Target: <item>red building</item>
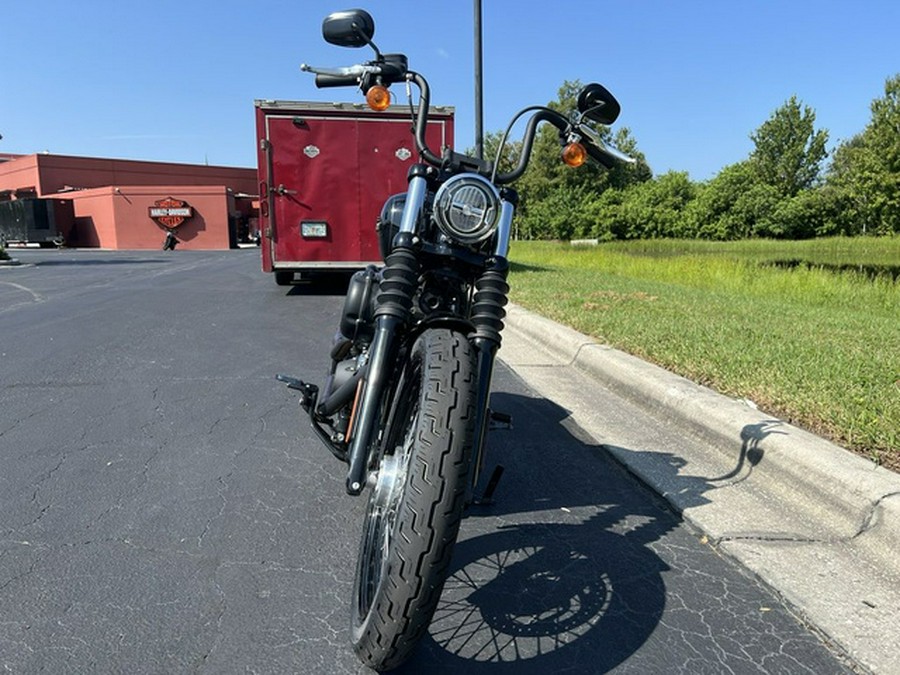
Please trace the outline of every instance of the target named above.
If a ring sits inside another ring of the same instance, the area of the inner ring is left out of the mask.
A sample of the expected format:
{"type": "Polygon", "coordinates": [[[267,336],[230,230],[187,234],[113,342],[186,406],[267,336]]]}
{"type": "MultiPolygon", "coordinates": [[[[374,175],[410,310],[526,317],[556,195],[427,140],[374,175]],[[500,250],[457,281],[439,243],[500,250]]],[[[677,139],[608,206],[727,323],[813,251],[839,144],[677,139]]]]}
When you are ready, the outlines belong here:
{"type": "Polygon", "coordinates": [[[258,205],[256,169],[37,154],[21,156],[0,155],[0,202],[17,199],[65,199],[74,203],[74,221],[62,235],[69,246],[117,249],[155,249],[161,246],[170,226],[182,247],[188,249],[226,249],[235,246],[240,235],[255,230],[256,209],[258,205]],[[176,210],[182,221],[160,217],[166,208],[179,203],[184,206],[176,210]]]}

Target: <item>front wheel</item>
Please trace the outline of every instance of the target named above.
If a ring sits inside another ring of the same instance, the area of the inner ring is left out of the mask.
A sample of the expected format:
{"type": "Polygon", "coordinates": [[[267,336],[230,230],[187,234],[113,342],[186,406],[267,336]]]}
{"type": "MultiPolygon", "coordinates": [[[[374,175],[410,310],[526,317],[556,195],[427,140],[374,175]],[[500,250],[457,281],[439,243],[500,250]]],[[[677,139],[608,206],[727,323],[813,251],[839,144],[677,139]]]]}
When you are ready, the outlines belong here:
{"type": "Polygon", "coordinates": [[[406,660],[430,623],[445,581],[464,508],[473,443],[476,393],[475,352],[465,336],[448,330],[428,330],[416,340],[398,383],[382,439],[377,477],[368,502],[357,567],[352,614],[352,642],[361,661],[377,670],[390,670],[406,660]]]}

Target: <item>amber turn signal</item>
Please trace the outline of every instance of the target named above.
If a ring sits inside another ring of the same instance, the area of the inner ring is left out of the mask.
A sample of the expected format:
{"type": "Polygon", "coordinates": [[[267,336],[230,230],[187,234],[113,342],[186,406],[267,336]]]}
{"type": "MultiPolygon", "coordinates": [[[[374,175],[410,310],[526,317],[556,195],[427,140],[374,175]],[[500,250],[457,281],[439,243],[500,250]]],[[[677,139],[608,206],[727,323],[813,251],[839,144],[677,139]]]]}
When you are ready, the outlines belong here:
{"type": "Polygon", "coordinates": [[[382,111],[387,109],[391,102],[390,91],[385,87],[380,85],[376,85],[369,88],[366,94],[367,105],[373,110],[378,111],[382,111]]]}
{"type": "Polygon", "coordinates": [[[578,167],[584,164],[587,159],[587,152],[584,146],[579,143],[570,143],[563,148],[562,157],[563,162],[572,167],[578,167]]]}

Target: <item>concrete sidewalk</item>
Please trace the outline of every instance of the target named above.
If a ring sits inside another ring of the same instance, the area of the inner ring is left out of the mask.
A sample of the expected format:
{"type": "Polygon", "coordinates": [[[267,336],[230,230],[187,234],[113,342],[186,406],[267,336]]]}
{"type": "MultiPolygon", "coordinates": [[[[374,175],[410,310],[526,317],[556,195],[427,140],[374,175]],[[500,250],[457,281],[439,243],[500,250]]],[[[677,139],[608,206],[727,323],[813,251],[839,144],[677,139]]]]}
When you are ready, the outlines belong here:
{"type": "Polygon", "coordinates": [[[531,388],[570,411],[572,421],[663,497],[715,546],[756,574],[866,670],[887,675],[900,674],[900,475],[882,468],[820,438],[758,411],[750,402],[733,400],[636,358],[597,343],[590,338],[516,306],[510,306],[500,356],[531,388]],[[608,409],[601,417],[594,408],[598,389],[615,394],[622,404],[618,423],[610,425],[608,409]]]}

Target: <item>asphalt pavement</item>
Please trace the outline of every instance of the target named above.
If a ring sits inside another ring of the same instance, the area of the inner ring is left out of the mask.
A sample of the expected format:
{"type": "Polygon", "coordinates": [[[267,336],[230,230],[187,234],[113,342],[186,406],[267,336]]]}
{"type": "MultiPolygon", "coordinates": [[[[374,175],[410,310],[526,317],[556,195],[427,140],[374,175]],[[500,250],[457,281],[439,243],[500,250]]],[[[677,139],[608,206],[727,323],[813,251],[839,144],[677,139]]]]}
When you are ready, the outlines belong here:
{"type": "MultiPolygon", "coordinates": [[[[0,267],[0,672],[364,673],[348,643],[349,601],[364,501],[344,494],[345,469],[322,447],[298,414],[297,396],[273,380],[278,371],[320,382],[343,299],[339,286],[302,283],[282,288],[261,272],[255,251],[16,251],[22,265],[0,267]]],[[[800,476],[773,490],[763,476],[784,471],[777,462],[786,426],[764,417],[711,423],[717,405],[701,405],[692,424],[673,411],[689,408],[698,396],[686,381],[664,384],[662,401],[638,390],[656,379],[644,366],[513,308],[501,355],[495,375],[492,408],[512,415],[514,426],[490,431],[488,462],[507,466],[493,505],[473,508],[463,523],[447,586],[429,631],[405,673],[558,673],[810,673],[897,672],[891,575],[877,586],[863,571],[891,553],[893,543],[877,545],[892,499],[872,494],[867,479],[884,474],[864,464],[841,478],[860,495],[847,503],[837,490],[824,501],[800,476]],[[835,612],[834,627],[819,619],[816,603],[835,612]],[[603,353],[602,369],[589,374],[590,353],[603,353]],[[624,386],[608,375],[619,359],[624,386]],[[806,579],[780,573],[795,564],[806,579]],[[857,555],[850,571],[840,562],[857,555]],[[793,506],[792,491],[806,500],[793,506]]]]}
{"type": "Polygon", "coordinates": [[[874,673],[894,675],[900,672],[900,476],[825,440],[759,411],[751,401],[731,399],[514,305],[509,310],[501,357],[530,386],[570,412],[570,418],[708,538],[710,543],[757,575],[807,620],[845,650],[855,662],[874,673]],[[622,424],[612,426],[596,407],[600,390],[621,398],[622,424]]]}

